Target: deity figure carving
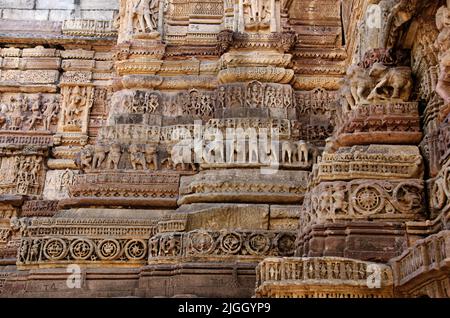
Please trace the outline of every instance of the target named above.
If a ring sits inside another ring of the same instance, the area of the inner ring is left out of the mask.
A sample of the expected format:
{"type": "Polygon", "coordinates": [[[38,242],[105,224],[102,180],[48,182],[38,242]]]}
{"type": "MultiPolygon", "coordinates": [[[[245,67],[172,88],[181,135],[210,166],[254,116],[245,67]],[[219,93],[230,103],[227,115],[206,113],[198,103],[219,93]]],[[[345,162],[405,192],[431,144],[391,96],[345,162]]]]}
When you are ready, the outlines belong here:
{"type": "Polygon", "coordinates": [[[252,31],[257,31],[261,29],[268,29],[270,26],[270,22],[272,17],[271,6],[271,0],[243,0],[243,9],[245,28],[252,31]]]}
{"type": "Polygon", "coordinates": [[[93,150],[91,146],[87,146],[82,149],[79,156],[79,165],[81,169],[82,170],[86,169],[90,169],[92,168],[93,150]]]}
{"type": "Polygon", "coordinates": [[[118,169],[120,160],[122,155],[122,150],[120,145],[118,144],[115,144],[111,145],[108,153],[108,157],[106,163],[108,169],[118,169]]]}
{"type": "Polygon", "coordinates": [[[10,124],[10,129],[14,130],[18,130],[21,129],[23,123],[24,117],[24,113],[22,112],[26,111],[27,106],[27,102],[25,98],[24,98],[22,94],[20,94],[17,98],[13,97],[11,97],[11,103],[10,124]]]}
{"type": "Polygon", "coordinates": [[[48,99],[50,100],[45,101],[44,105],[43,118],[44,130],[50,130],[50,126],[52,122],[56,117],[59,111],[59,104],[58,100],[55,96],[53,99],[48,99]]]}
{"type": "Polygon", "coordinates": [[[33,101],[31,108],[31,117],[28,119],[29,127],[30,130],[33,129],[34,125],[42,120],[43,117],[42,116],[40,108],[41,106],[41,95],[39,94],[37,98],[33,101]]]}
{"type": "Polygon", "coordinates": [[[143,169],[147,168],[146,167],[146,164],[145,155],[143,151],[140,146],[136,144],[132,144],[129,148],[130,158],[131,163],[134,170],[138,170],[139,166],[143,169]]]}
{"type": "Polygon", "coordinates": [[[157,27],[159,4],[159,0],[131,0],[131,15],[134,29],[136,33],[151,33],[157,31],[157,27]]]}
{"type": "Polygon", "coordinates": [[[436,92],[444,99],[445,103],[450,103],[450,75],[449,77],[450,69],[450,10],[447,6],[443,6],[437,11],[436,18],[436,23],[437,27],[440,32],[435,42],[435,46],[438,50],[440,62],[440,72],[438,82],[436,86],[436,92]]]}
{"type": "Polygon", "coordinates": [[[86,104],[86,97],[82,95],[82,90],[79,86],[75,86],[72,91],[68,99],[67,107],[66,107],[64,115],[64,123],[68,125],[81,126],[81,121],[79,117],[82,112],[84,107],[86,104]]]}

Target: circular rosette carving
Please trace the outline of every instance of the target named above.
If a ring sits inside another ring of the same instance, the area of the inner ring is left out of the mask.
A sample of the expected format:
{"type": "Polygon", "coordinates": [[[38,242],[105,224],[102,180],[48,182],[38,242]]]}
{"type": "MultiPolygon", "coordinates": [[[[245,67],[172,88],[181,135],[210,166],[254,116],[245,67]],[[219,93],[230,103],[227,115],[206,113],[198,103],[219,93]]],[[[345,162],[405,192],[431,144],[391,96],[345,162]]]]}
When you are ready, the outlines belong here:
{"type": "Polygon", "coordinates": [[[294,234],[292,233],[279,233],[274,240],[274,244],[277,248],[278,252],[279,255],[284,256],[290,256],[294,254],[295,250],[295,242],[296,238],[294,234]]]}
{"type": "Polygon", "coordinates": [[[269,250],[271,245],[271,242],[270,238],[261,233],[253,233],[248,236],[248,237],[245,242],[245,245],[249,253],[253,255],[264,255],[269,250]]]}
{"type": "Polygon", "coordinates": [[[211,254],[215,248],[214,239],[208,232],[204,231],[194,231],[189,234],[189,253],[192,254],[211,254]]]}
{"type": "Polygon", "coordinates": [[[143,259],[146,255],[147,250],[147,246],[144,240],[134,239],[126,243],[124,250],[125,252],[126,257],[131,260],[139,260],[143,259]]]}
{"type": "Polygon", "coordinates": [[[223,234],[222,235],[219,241],[221,250],[226,254],[235,254],[239,252],[242,246],[242,239],[241,235],[235,232],[227,232],[223,234]]]}
{"type": "Polygon", "coordinates": [[[434,184],[432,188],[431,197],[431,199],[432,207],[436,209],[442,209],[447,201],[447,197],[444,188],[444,182],[442,179],[438,179],[434,184]]]}
{"type": "Polygon", "coordinates": [[[66,257],[68,250],[66,242],[64,240],[57,238],[52,238],[47,241],[44,246],[43,251],[45,257],[50,260],[60,260],[66,257]]]}
{"type": "Polygon", "coordinates": [[[418,210],[422,207],[423,197],[422,195],[423,189],[419,184],[408,182],[401,183],[394,189],[393,196],[397,207],[401,212],[408,213],[416,212],[418,210]]]}
{"type": "Polygon", "coordinates": [[[70,254],[75,260],[86,260],[91,257],[91,256],[94,251],[94,244],[91,240],[85,239],[77,239],[71,243],[69,248],[70,254]]]}
{"type": "Polygon", "coordinates": [[[120,244],[117,240],[113,239],[105,239],[98,243],[97,248],[97,254],[101,260],[111,260],[115,259],[120,255],[121,249],[120,244]]]}
{"type": "Polygon", "coordinates": [[[378,186],[366,184],[364,184],[357,187],[352,196],[352,201],[354,209],[361,214],[368,215],[379,213],[383,209],[385,200],[383,196],[382,192],[378,186]]]}

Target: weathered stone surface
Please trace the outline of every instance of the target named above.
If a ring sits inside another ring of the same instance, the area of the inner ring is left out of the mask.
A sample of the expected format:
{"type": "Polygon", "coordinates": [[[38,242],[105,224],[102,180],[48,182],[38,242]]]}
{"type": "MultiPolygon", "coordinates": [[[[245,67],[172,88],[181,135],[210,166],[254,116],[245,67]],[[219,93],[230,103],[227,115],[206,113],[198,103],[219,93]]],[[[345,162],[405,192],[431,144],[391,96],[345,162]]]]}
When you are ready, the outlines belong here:
{"type": "Polygon", "coordinates": [[[248,0],[242,1],[204,0],[188,1],[80,0],[0,0],[0,296],[41,297],[129,297],[348,297],[448,297],[447,233],[450,221],[449,1],[410,1],[248,0]],[[82,264],[82,288],[67,289],[67,265],[82,264]],[[377,268],[382,274],[380,288],[369,288],[377,268]]]}
{"type": "Polygon", "coordinates": [[[217,230],[226,229],[259,229],[264,230],[269,229],[269,205],[253,204],[216,204],[194,203],[195,204],[184,205],[177,210],[177,213],[187,214],[187,226],[186,230],[203,229],[217,230]]]}

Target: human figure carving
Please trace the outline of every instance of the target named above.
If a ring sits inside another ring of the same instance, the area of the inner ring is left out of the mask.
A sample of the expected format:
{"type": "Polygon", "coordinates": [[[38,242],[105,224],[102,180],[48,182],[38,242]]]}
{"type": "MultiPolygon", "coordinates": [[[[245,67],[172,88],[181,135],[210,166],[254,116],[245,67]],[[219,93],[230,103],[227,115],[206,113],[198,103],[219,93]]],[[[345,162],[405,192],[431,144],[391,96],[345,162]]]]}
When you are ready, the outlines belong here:
{"type": "Polygon", "coordinates": [[[32,103],[31,110],[31,116],[28,120],[27,122],[29,123],[29,129],[31,130],[37,122],[42,120],[42,116],[40,108],[41,100],[41,95],[38,95],[38,96],[34,102],[32,103]]]}
{"type": "Polygon", "coordinates": [[[89,145],[88,147],[83,148],[80,153],[80,166],[81,170],[87,169],[91,169],[92,165],[91,166],[93,157],[92,154],[92,149],[89,145]]]}
{"type": "Polygon", "coordinates": [[[143,169],[147,168],[146,167],[146,162],[145,155],[141,148],[137,145],[136,144],[132,144],[129,148],[130,158],[131,163],[134,170],[138,170],[139,166],[143,169]]]}
{"type": "Polygon", "coordinates": [[[157,150],[156,146],[155,146],[148,144],[146,145],[145,146],[145,159],[146,167],[150,167],[152,164],[154,170],[158,170],[159,169],[158,162],[158,157],[157,150]]]}
{"type": "Polygon", "coordinates": [[[114,144],[112,145],[111,145],[109,150],[106,164],[108,169],[118,169],[120,160],[121,159],[122,151],[121,146],[118,144],[114,144]]]}
{"type": "Polygon", "coordinates": [[[75,86],[72,91],[69,97],[66,110],[65,111],[65,123],[69,125],[80,125],[78,117],[83,110],[86,103],[86,97],[83,96],[83,93],[79,86],[75,86]]]}
{"type": "Polygon", "coordinates": [[[59,110],[59,105],[58,100],[55,96],[53,99],[47,100],[45,104],[45,108],[43,114],[44,120],[43,122],[44,126],[44,130],[50,130],[50,126],[52,121],[56,116],[59,110]]]}
{"type": "Polygon", "coordinates": [[[243,5],[244,20],[246,28],[251,30],[255,30],[267,28],[270,26],[271,13],[270,8],[270,4],[271,0],[244,0],[243,5]]]}
{"type": "Polygon", "coordinates": [[[132,15],[136,30],[140,33],[149,33],[155,31],[157,28],[157,15],[159,3],[159,0],[132,0],[132,15]]]}

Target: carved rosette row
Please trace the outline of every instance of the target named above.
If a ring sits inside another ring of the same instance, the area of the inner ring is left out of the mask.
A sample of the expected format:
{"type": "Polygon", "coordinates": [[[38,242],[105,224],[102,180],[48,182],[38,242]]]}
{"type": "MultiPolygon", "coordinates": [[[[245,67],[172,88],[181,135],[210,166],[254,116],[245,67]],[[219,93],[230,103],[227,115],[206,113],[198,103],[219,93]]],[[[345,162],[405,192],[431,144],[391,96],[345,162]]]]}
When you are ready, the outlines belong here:
{"type": "Polygon", "coordinates": [[[361,179],[348,182],[341,181],[333,182],[323,182],[311,190],[305,197],[300,216],[300,228],[304,228],[318,223],[340,219],[344,220],[367,219],[421,219],[424,212],[424,188],[423,181],[416,179],[384,181],[386,180],[367,180],[361,179]]]}
{"type": "Polygon", "coordinates": [[[148,249],[147,240],[141,239],[101,238],[73,237],[43,237],[41,238],[26,238],[22,239],[17,258],[17,264],[22,265],[41,264],[59,262],[140,262],[145,262],[148,249]]]}
{"type": "Polygon", "coordinates": [[[164,233],[158,234],[151,238],[149,242],[149,260],[164,257],[189,257],[193,256],[198,257],[227,256],[288,256],[293,255],[295,248],[295,232],[285,231],[281,232],[275,231],[258,231],[226,230],[218,231],[197,230],[185,233],[181,232],[164,233]]]}

